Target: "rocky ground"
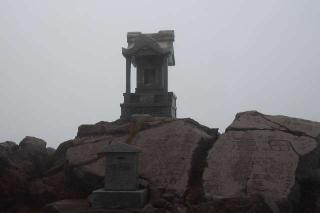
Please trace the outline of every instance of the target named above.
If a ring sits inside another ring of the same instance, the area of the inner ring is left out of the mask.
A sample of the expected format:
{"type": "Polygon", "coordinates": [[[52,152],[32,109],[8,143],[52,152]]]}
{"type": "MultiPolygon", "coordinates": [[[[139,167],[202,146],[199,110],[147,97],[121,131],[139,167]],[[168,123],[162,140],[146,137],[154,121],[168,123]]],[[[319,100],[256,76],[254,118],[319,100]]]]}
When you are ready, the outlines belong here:
{"type": "Polygon", "coordinates": [[[173,213],[202,212],[224,213],[248,212],[252,213],[287,212],[299,213],[320,212],[320,178],[319,161],[320,123],[282,116],[268,116],[255,111],[250,111],[237,114],[235,119],[223,134],[219,134],[217,129],[208,128],[191,119],[174,119],[145,116],[136,117],[130,120],[118,120],[114,122],[102,122],[92,125],[80,125],[76,138],[60,144],[57,150],[46,148],[46,141],[32,137],[26,137],[18,144],[9,141],[0,143],[0,212],[44,212],[78,212],[139,212],[152,213],[169,212],[173,213]],[[141,149],[139,185],[150,190],[149,203],[142,209],[112,210],[92,210],[87,199],[92,190],[103,187],[105,158],[99,154],[105,144],[128,143],[141,149]]]}

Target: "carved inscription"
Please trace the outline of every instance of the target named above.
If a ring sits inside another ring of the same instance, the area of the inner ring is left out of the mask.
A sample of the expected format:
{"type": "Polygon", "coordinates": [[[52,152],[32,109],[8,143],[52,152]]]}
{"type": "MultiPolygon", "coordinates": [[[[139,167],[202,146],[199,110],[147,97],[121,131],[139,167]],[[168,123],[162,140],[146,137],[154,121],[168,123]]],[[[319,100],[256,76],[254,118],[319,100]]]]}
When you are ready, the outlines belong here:
{"type": "Polygon", "coordinates": [[[272,151],[288,151],[290,150],[290,146],[289,143],[291,143],[287,140],[274,139],[270,139],[268,142],[269,146],[272,151]]]}
{"type": "Polygon", "coordinates": [[[251,138],[247,139],[243,139],[239,137],[235,137],[237,138],[232,138],[232,140],[230,142],[232,143],[231,148],[231,150],[244,151],[289,151],[291,150],[290,141],[281,139],[268,138],[267,143],[267,145],[264,145],[264,144],[259,148],[256,143],[256,140],[251,138]]]}
{"type": "MultiPolygon", "coordinates": [[[[163,137],[159,137],[155,138],[155,134],[150,131],[150,137],[145,142],[142,147],[141,162],[141,175],[146,177],[149,176],[149,180],[153,185],[155,187],[165,189],[175,189],[180,192],[183,193],[188,182],[189,166],[191,165],[192,151],[189,151],[194,149],[195,143],[190,141],[198,141],[192,138],[196,136],[188,131],[183,132],[185,139],[178,143],[175,141],[178,136],[183,133],[175,131],[174,127],[172,129],[166,130],[166,132],[163,137]],[[173,149],[172,147],[172,143],[176,143],[173,149]],[[145,147],[149,152],[144,151],[145,147]]],[[[141,145],[141,140],[137,140],[137,144],[141,145]]]]}
{"type": "Polygon", "coordinates": [[[240,138],[234,138],[231,142],[233,143],[232,150],[245,151],[257,151],[258,149],[258,148],[254,139],[250,138],[248,138],[244,140],[240,138]]]}
{"type": "Polygon", "coordinates": [[[253,194],[256,193],[266,193],[275,197],[282,198],[286,197],[290,192],[291,188],[294,184],[295,178],[295,172],[299,157],[292,148],[292,142],[295,138],[287,133],[262,130],[264,131],[229,132],[224,135],[217,141],[209,155],[208,161],[210,169],[206,170],[204,175],[205,183],[205,187],[209,188],[210,192],[217,196],[232,196],[239,193],[253,194]]]}

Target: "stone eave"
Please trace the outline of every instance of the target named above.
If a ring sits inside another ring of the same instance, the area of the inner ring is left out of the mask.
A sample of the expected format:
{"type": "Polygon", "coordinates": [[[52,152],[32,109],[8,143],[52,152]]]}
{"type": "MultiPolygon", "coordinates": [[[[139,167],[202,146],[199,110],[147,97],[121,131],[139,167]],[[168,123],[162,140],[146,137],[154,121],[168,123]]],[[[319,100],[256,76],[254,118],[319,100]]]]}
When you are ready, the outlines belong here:
{"type": "Polygon", "coordinates": [[[167,57],[168,61],[168,66],[175,66],[174,49],[173,45],[174,39],[174,30],[164,30],[157,33],[150,33],[144,34],[140,32],[128,32],[127,36],[128,48],[122,48],[122,53],[124,57],[131,57],[131,61],[135,66],[135,57],[140,56],[157,55],[167,57]]]}
{"type": "Polygon", "coordinates": [[[140,51],[140,53],[144,51],[145,50],[152,50],[154,53],[154,55],[166,55],[172,53],[172,49],[170,48],[163,48],[158,44],[156,40],[148,36],[142,35],[141,35],[137,37],[132,44],[133,46],[129,48],[122,48],[122,53],[125,57],[128,56],[134,56],[138,54],[140,51]]]}

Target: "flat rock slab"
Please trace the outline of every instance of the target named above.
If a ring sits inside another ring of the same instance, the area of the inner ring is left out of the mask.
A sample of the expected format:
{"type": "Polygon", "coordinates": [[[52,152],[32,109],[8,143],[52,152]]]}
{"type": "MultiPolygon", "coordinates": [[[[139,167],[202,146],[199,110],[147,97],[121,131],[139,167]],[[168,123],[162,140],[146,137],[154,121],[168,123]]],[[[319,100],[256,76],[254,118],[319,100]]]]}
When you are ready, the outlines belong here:
{"type": "Polygon", "coordinates": [[[320,136],[320,122],[316,122],[303,119],[294,118],[280,115],[267,115],[260,113],[256,111],[250,111],[237,114],[235,119],[232,123],[227,129],[228,130],[236,129],[237,130],[253,129],[268,130],[266,129],[273,130],[280,130],[290,132],[297,135],[303,135],[310,136],[315,138],[320,136]]]}

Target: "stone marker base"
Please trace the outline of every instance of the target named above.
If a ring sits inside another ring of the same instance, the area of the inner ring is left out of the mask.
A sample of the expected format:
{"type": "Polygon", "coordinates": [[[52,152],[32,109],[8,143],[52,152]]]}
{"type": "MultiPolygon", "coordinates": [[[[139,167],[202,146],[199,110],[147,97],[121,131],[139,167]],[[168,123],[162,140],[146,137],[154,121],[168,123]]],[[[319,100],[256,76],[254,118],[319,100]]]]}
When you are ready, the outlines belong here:
{"type": "Polygon", "coordinates": [[[141,208],[146,204],[147,200],[147,189],[144,189],[132,191],[108,191],[104,189],[99,189],[94,191],[93,191],[91,195],[89,197],[90,203],[92,204],[92,208],[99,209],[105,208],[109,209],[128,208],[141,208]]]}

